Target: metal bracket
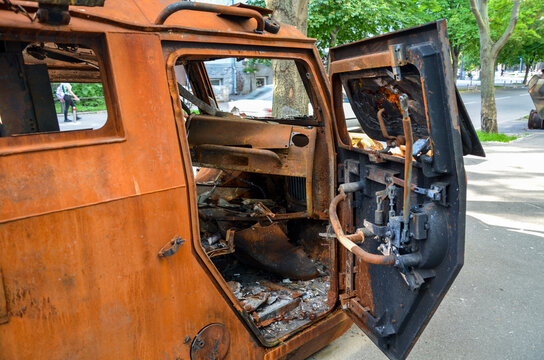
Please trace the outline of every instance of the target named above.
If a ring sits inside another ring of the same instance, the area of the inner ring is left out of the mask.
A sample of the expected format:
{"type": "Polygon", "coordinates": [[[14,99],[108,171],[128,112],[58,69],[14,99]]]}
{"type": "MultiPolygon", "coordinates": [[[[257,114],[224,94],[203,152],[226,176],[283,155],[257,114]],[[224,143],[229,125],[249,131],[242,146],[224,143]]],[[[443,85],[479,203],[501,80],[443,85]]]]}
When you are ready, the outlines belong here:
{"type": "Polygon", "coordinates": [[[407,64],[404,44],[396,44],[394,45],[390,45],[389,48],[392,59],[392,63],[395,65],[392,68],[394,79],[397,81],[401,81],[402,79],[400,67],[407,64]]]}
{"type": "Polygon", "coordinates": [[[364,227],[374,234],[375,235],[381,237],[385,237],[389,228],[386,226],[381,226],[370,222],[365,219],[364,222],[364,227]]]}
{"type": "Polygon", "coordinates": [[[448,205],[447,204],[446,193],[446,184],[442,183],[436,183],[431,185],[429,189],[413,186],[412,190],[416,193],[424,195],[432,201],[438,202],[444,206],[448,205]]]}
{"type": "Polygon", "coordinates": [[[433,185],[432,185],[430,189],[427,189],[415,186],[411,189],[416,193],[424,195],[433,201],[441,201],[442,197],[442,192],[444,190],[440,188],[433,185]]]}

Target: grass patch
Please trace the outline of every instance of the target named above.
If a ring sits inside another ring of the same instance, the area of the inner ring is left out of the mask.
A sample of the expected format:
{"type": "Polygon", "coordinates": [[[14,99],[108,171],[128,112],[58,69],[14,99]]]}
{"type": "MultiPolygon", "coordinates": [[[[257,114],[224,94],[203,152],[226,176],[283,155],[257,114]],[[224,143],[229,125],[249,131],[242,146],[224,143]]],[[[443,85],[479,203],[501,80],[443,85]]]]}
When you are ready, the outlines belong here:
{"type": "Polygon", "coordinates": [[[458,88],[459,93],[471,93],[478,92],[479,90],[479,88],[475,86],[472,86],[468,87],[458,88]]]}
{"type": "Polygon", "coordinates": [[[500,133],[486,133],[481,131],[477,131],[477,133],[478,137],[481,142],[487,142],[491,141],[508,143],[509,142],[517,139],[519,137],[515,136],[510,136],[500,133]]]}

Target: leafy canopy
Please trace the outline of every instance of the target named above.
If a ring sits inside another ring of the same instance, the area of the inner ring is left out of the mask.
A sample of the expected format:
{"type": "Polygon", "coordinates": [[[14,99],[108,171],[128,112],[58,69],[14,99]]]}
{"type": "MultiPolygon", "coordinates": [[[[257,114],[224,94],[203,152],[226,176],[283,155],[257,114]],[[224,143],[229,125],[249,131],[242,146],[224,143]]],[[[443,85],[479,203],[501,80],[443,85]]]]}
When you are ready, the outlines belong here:
{"type": "MultiPolygon", "coordinates": [[[[308,36],[317,38],[317,46],[322,55],[327,53],[329,48],[383,33],[442,19],[446,19],[448,23],[448,34],[454,55],[465,54],[465,63],[468,69],[479,66],[479,37],[477,24],[470,9],[469,0],[308,0],[308,36]]],[[[509,64],[519,63],[520,56],[527,62],[534,57],[534,61],[544,60],[544,7],[541,0],[523,0],[520,12],[520,19],[512,36],[499,57],[499,62],[509,64]]],[[[509,21],[512,5],[510,0],[489,0],[489,14],[491,30],[491,38],[495,41],[499,38],[509,21]]],[[[247,3],[259,6],[265,6],[264,0],[252,0],[247,3]]]]}
{"type": "Polygon", "coordinates": [[[520,18],[512,36],[499,55],[498,62],[508,65],[518,65],[521,57],[523,62],[530,65],[535,62],[540,61],[544,61],[544,6],[541,0],[525,0],[522,4],[520,11],[520,18]]]}

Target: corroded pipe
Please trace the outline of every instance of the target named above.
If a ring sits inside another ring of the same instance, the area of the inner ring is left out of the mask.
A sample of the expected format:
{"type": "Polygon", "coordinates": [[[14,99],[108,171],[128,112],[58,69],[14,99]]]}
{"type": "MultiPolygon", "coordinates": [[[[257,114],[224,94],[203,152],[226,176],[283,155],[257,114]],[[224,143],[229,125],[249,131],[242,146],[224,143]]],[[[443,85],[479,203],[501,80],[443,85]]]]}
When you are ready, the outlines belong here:
{"type": "Polygon", "coordinates": [[[190,10],[215,13],[224,15],[241,16],[239,17],[253,18],[258,22],[255,31],[260,33],[264,32],[264,20],[262,14],[255,10],[251,9],[229,6],[224,6],[212,4],[184,1],[180,1],[171,4],[165,7],[158,16],[155,21],[155,25],[163,25],[168,17],[176,12],[183,10],[190,10]]]}
{"type": "Polygon", "coordinates": [[[413,139],[411,123],[408,108],[408,97],[404,94],[399,97],[403,117],[402,121],[403,125],[405,140],[405,155],[404,178],[404,191],[403,214],[403,220],[406,233],[409,225],[410,204],[410,198],[412,179],[412,163],[413,139]]]}
{"type": "Polygon", "coordinates": [[[367,252],[352,241],[361,241],[365,238],[361,231],[359,231],[355,234],[345,236],[337,214],[337,207],[340,202],[345,200],[346,196],[344,192],[341,189],[340,192],[331,202],[329,209],[330,222],[339,242],[351,252],[360,258],[363,262],[380,265],[394,265],[395,259],[393,255],[386,256],[373,254],[367,252]]]}
{"type": "Polygon", "coordinates": [[[394,136],[389,135],[383,119],[383,115],[382,115],[385,110],[385,109],[382,108],[378,111],[377,116],[382,134],[382,135],[387,139],[395,140],[397,138],[394,136]]]}

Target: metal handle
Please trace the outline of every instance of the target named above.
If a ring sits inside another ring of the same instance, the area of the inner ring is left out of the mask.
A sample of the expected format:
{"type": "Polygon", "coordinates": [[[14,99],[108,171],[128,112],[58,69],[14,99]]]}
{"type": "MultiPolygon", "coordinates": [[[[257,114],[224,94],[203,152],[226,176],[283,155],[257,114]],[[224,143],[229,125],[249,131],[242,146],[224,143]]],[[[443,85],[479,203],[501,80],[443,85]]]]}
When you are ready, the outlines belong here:
{"type": "Polygon", "coordinates": [[[155,25],[163,25],[167,18],[171,15],[182,10],[190,10],[215,13],[225,15],[238,16],[248,18],[254,18],[257,22],[257,26],[254,32],[260,33],[264,33],[265,23],[262,14],[255,10],[251,9],[236,7],[194,2],[180,1],[175,3],[171,4],[164,8],[155,20],[155,25]]]}
{"type": "Polygon", "coordinates": [[[159,251],[158,256],[162,258],[163,257],[167,257],[172,255],[176,253],[179,249],[179,248],[186,240],[182,239],[181,237],[177,236],[166,244],[163,248],[159,251]]]}

